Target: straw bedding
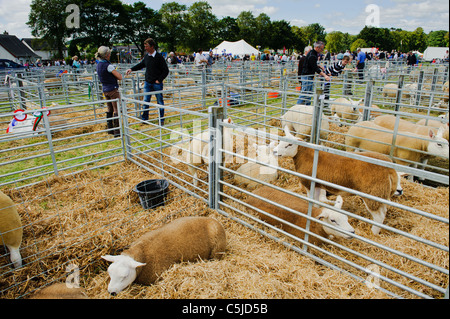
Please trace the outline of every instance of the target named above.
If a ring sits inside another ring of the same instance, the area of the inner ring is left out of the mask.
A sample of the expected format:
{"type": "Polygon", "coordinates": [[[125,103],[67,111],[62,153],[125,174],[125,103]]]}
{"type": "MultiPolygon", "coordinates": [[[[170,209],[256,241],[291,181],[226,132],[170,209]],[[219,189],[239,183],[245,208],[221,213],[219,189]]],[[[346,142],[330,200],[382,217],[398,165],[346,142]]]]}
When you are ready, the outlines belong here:
{"type": "MultiPolygon", "coordinates": [[[[108,263],[99,257],[105,254],[118,254],[143,233],[181,216],[195,215],[212,216],[223,224],[227,234],[227,249],[225,259],[177,264],[162,274],[160,279],[152,286],[132,285],[114,298],[349,298],[391,298],[387,293],[373,289],[345,274],[322,265],[209,209],[203,201],[188,195],[172,185],[165,206],[146,211],[140,206],[138,197],[131,189],[141,181],[161,177],[155,176],[131,163],[124,163],[92,171],[87,170],[79,174],[52,177],[37,185],[18,190],[1,189],[17,203],[24,227],[22,251],[25,267],[19,270],[10,271],[7,257],[0,258],[0,298],[28,298],[38,289],[54,282],[64,282],[68,276],[67,266],[74,263],[80,270],[80,283],[90,298],[112,298],[107,291],[109,279],[107,272],[108,263]]],[[[449,255],[445,252],[392,233],[383,232],[377,237],[371,233],[369,223],[350,218],[350,222],[358,234],[387,246],[448,269],[449,255]]],[[[448,225],[390,207],[385,221],[387,225],[432,241],[448,247],[449,237],[448,225]]],[[[381,249],[357,240],[340,240],[338,243],[442,287],[447,287],[449,277],[381,249]]],[[[394,200],[399,203],[447,218],[449,206],[449,188],[432,189],[404,180],[404,195],[394,200]]],[[[436,298],[443,297],[433,290],[381,267],[380,274],[436,298]]],[[[286,173],[281,173],[275,185],[300,193],[305,193],[297,178],[286,173]]],[[[360,197],[344,197],[344,209],[370,219],[360,197]]],[[[371,265],[368,261],[329,244],[320,247],[364,267],[371,265]]],[[[311,253],[365,278],[367,274],[352,268],[312,248],[311,253]]],[[[247,195],[230,187],[224,187],[225,194],[244,201],[247,195]]],[[[382,282],[381,286],[407,298],[415,296],[382,282]]],[[[188,176],[165,165],[168,172],[191,182],[188,176]]],[[[280,159],[279,166],[293,170],[292,159],[280,159]]],[[[224,199],[226,203],[243,211],[250,212],[247,208],[229,199],[224,199]]],[[[143,158],[158,167],[155,158],[150,156],[143,158]]],[[[328,139],[334,141],[342,139],[341,135],[335,134],[328,139]]],[[[187,171],[185,164],[177,164],[176,169],[187,171]]],[[[235,215],[233,210],[224,207],[226,214],[235,215]]],[[[232,176],[224,176],[225,180],[233,184],[232,176]]],[[[0,246],[0,255],[6,254],[4,248],[0,246]]],[[[207,180],[206,174],[202,173],[199,178],[207,180]]],[[[284,238],[288,243],[300,245],[291,240],[284,238]]],[[[239,164],[228,164],[234,170],[239,164]]],[[[256,225],[254,221],[244,218],[247,222],[256,225]]],[[[274,235],[275,231],[264,229],[274,235]]]]}
{"type": "MultiPolygon", "coordinates": [[[[73,176],[52,177],[42,184],[18,191],[9,191],[9,195],[19,204],[18,208],[24,225],[24,238],[22,254],[26,265],[20,270],[5,273],[6,258],[0,259],[0,266],[3,274],[0,278],[0,289],[8,288],[1,298],[27,297],[37,289],[55,281],[64,282],[68,274],[65,269],[68,264],[72,263],[80,267],[80,285],[85,288],[89,298],[112,298],[106,290],[109,279],[106,271],[108,264],[99,257],[104,254],[118,254],[136,238],[145,232],[178,217],[197,214],[217,218],[226,228],[228,244],[225,259],[177,264],[163,274],[156,284],[149,286],[133,284],[115,298],[356,298],[390,298],[386,294],[370,288],[347,275],[319,264],[207,208],[203,201],[194,198],[171,186],[167,204],[150,211],[143,211],[132,188],[140,181],[156,177],[128,162],[103,170],[89,171],[73,176]]],[[[428,210],[432,205],[434,213],[448,217],[448,189],[424,189],[415,183],[406,183],[403,200],[420,209],[428,210]]],[[[387,218],[391,224],[402,224],[409,231],[448,246],[448,227],[418,217],[404,216],[394,210],[387,218]]],[[[437,254],[431,249],[427,250],[408,240],[388,234],[382,234],[378,241],[405,249],[410,253],[448,268],[448,254],[437,254]]],[[[358,242],[347,244],[358,250],[369,249],[368,255],[381,260],[385,252],[358,242]]],[[[295,181],[281,178],[279,182],[296,191],[302,191],[295,181]]],[[[353,225],[366,236],[371,237],[368,225],[360,221],[361,225],[353,225]]],[[[361,206],[356,197],[349,197],[345,202],[347,206],[361,206]]],[[[404,267],[417,267],[399,258],[404,267]]],[[[344,254],[330,245],[327,249],[339,254],[344,254]]],[[[440,279],[442,285],[446,284],[442,275],[440,279]]]]}

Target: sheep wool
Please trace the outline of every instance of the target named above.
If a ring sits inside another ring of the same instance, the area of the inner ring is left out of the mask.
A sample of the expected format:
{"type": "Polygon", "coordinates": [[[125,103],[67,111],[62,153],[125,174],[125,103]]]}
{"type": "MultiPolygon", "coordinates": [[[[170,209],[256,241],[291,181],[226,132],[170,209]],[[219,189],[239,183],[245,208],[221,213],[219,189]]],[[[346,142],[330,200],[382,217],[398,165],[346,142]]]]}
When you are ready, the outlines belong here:
{"type": "Polygon", "coordinates": [[[206,217],[183,217],[152,231],[148,232],[137,240],[119,256],[101,256],[106,260],[112,262],[108,269],[111,281],[107,290],[113,294],[121,291],[133,282],[145,285],[152,285],[163,272],[176,263],[211,259],[215,258],[219,259],[223,257],[226,247],[226,235],[223,226],[214,219],[206,217]]]}
{"type": "Polygon", "coordinates": [[[6,246],[10,253],[10,259],[16,269],[22,265],[22,261],[19,249],[22,241],[23,232],[21,220],[14,203],[7,195],[0,191],[0,234],[2,245],[6,246]]]}

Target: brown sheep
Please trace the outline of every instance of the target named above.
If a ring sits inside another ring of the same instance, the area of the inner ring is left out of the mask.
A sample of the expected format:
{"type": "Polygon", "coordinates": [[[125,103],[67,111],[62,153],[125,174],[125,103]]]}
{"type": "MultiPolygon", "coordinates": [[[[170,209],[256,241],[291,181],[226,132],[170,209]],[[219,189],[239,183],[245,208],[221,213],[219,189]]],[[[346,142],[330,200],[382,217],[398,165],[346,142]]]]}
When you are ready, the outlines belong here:
{"type": "Polygon", "coordinates": [[[182,217],[153,231],[148,232],[137,240],[126,250],[117,256],[106,255],[101,258],[113,263],[107,268],[111,280],[107,290],[112,294],[120,292],[133,282],[145,285],[151,285],[158,279],[160,275],[172,265],[176,263],[205,259],[220,258],[224,255],[226,244],[226,234],[221,224],[214,219],[205,217],[182,217]]]}
{"type": "MultiPolygon", "coordinates": [[[[306,215],[308,212],[308,202],[295,196],[286,193],[264,185],[251,193],[263,197],[306,215]]],[[[293,213],[287,210],[269,203],[265,201],[252,196],[249,196],[246,202],[250,205],[297,226],[304,229],[306,226],[307,218],[293,213]]],[[[345,215],[324,207],[318,208],[313,206],[311,216],[333,226],[341,229],[349,233],[354,233],[354,229],[348,222],[348,217],[345,215]]],[[[312,220],[309,227],[311,232],[325,238],[332,237],[338,237],[350,239],[351,235],[340,232],[325,226],[312,220]]],[[[259,218],[275,226],[280,227],[287,232],[292,234],[299,238],[303,239],[305,233],[296,228],[275,219],[257,211],[259,218]]],[[[317,244],[322,241],[319,237],[313,236],[309,236],[309,243],[317,244]]],[[[335,207],[341,209],[343,202],[342,197],[338,196],[335,207]]]]}

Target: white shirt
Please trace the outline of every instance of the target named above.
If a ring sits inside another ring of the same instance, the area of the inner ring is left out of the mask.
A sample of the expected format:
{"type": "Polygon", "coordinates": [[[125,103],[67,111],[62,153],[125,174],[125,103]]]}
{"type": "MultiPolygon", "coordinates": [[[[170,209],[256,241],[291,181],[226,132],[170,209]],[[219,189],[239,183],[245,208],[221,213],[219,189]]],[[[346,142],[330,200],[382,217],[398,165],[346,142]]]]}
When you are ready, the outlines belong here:
{"type": "Polygon", "coordinates": [[[205,65],[207,64],[207,60],[205,56],[204,55],[200,53],[196,53],[194,62],[195,64],[195,66],[200,66],[205,65]]]}

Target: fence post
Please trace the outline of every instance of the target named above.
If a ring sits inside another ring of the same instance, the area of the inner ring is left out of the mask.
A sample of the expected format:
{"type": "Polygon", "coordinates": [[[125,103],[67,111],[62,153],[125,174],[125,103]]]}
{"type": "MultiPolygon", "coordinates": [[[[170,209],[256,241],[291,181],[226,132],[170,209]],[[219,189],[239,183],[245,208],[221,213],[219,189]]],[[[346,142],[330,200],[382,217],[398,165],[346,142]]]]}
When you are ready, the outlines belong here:
{"type": "Polygon", "coordinates": [[[372,91],[373,93],[374,80],[370,80],[368,81],[367,82],[365,96],[364,101],[364,105],[365,107],[363,111],[363,121],[368,121],[370,117],[370,108],[372,104],[372,97],[373,99],[372,91]]]}
{"type": "Polygon", "coordinates": [[[51,155],[54,172],[57,177],[58,175],[58,171],[55,154],[53,146],[52,137],[50,126],[50,123],[48,119],[47,114],[44,109],[41,109],[42,115],[44,121],[47,139],[48,140],[50,155],[51,155]]]}
{"type": "Polygon", "coordinates": [[[324,99],[324,95],[320,94],[317,94],[314,90],[314,99],[313,118],[311,130],[311,140],[310,138],[311,143],[315,144],[319,144],[320,140],[320,136],[321,116],[323,111],[324,99]]]}
{"type": "Polygon", "coordinates": [[[122,119],[122,135],[124,138],[122,141],[123,145],[124,157],[124,159],[128,159],[133,157],[133,156],[129,150],[131,149],[130,146],[129,126],[128,117],[127,103],[123,100],[123,95],[121,94],[120,96],[118,108],[120,108],[122,112],[119,112],[119,122],[121,117],[122,119]]]}
{"type": "Polygon", "coordinates": [[[224,117],[223,108],[218,105],[216,106],[211,106],[208,108],[209,116],[209,129],[210,133],[209,148],[209,178],[208,189],[209,207],[212,209],[218,209],[219,195],[219,191],[221,191],[221,186],[219,182],[222,177],[222,173],[219,167],[222,162],[223,156],[220,151],[222,148],[223,127],[220,122],[222,122],[224,117]]]}
{"type": "Polygon", "coordinates": [[[416,99],[415,104],[417,108],[420,105],[421,95],[422,88],[424,79],[424,75],[425,71],[423,70],[421,70],[419,74],[418,83],[416,99]]]}

